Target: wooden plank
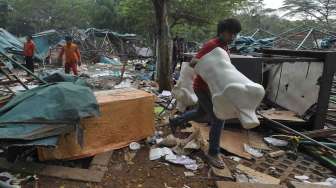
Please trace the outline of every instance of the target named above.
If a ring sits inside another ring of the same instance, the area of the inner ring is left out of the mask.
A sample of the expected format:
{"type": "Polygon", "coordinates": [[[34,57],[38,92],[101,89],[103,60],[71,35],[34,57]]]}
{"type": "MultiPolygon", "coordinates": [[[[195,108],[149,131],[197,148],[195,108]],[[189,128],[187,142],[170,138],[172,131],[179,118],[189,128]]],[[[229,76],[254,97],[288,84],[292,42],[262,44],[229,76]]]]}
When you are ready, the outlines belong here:
{"type": "Polygon", "coordinates": [[[23,162],[11,163],[6,160],[7,159],[1,158],[0,159],[0,169],[13,172],[20,173],[35,174],[43,176],[53,177],[71,180],[75,180],[89,182],[97,182],[97,183],[101,182],[105,174],[105,172],[97,170],[83,169],[58,166],[41,164],[28,162],[23,162]]]}
{"type": "Polygon", "coordinates": [[[216,182],[218,188],[287,188],[287,186],[283,185],[266,184],[250,183],[240,183],[234,182],[222,181],[218,181],[220,182],[216,182]]]}
{"type": "Polygon", "coordinates": [[[222,169],[216,168],[212,166],[211,167],[212,171],[214,174],[215,175],[220,177],[233,178],[232,174],[230,170],[227,165],[224,166],[226,167],[222,169]]]}
{"type": "Polygon", "coordinates": [[[111,159],[113,152],[114,151],[110,151],[108,152],[102,153],[95,156],[91,162],[90,165],[89,169],[94,170],[107,171],[108,169],[108,165],[111,159]]]}
{"type": "Polygon", "coordinates": [[[251,177],[255,178],[257,182],[261,182],[265,184],[280,184],[280,179],[275,178],[266,174],[264,174],[255,170],[245,166],[241,164],[240,164],[235,168],[241,171],[251,177]]]}
{"type": "Polygon", "coordinates": [[[107,166],[109,163],[111,159],[113,152],[114,151],[110,151],[108,152],[102,153],[95,156],[91,162],[90,165],[90,167],[94,165],[96,165],[107,166]]]}
{"type": "Polygon", "coordinates": [[[328,186],[320,185],[312,184],[297,182],[291,181],[289,184],[291,185],[288,187],[293,188],[336,188],[336,186],[328,186]]]}
{"type": "Polygon", "coordinates": [[[329,129],[324,129],[312,131],[308,131],[302,133],[312,138],[322,138],[330,136],[336,134],[336,128],[327,128],[329,129]]]}
{"type": "Polygon", "coordinates": [[[279,121],[283,121],[300,122],[304,122],[306,121],[302,119],[298,117],[298,116],[295,112],[283,110],[267,110],[263,111],[260,111],[261,114],[270,119],[279,121]]]}
{"type": "Polygon", "coordinates": [[[328,110],[330,95],[330,93],[334,78],[334,74],[336,70],[336,65],[334,62],[336,58],[336,52],[332,53],[329,53],[326,57],[325,62],[323,68],[323,73],[321,79],[319,79],[320,87],[317,104],[317,110],[315,116],[316,117],[314,123],[314,129],[323,129],[325,124],[326,116],[328,110]]]}
{"type": "Polygon", "coordinates": [[[57,148],[56,149],[40,148],[38,151],[40,161],[47,160],[62,159],[69,160],[83,158],[96,155],[100,153],[122,148],[129,145],[132,141],[138,141],[146,138],[154,134],[154,95],[140,90],[132,89],[117,89],[119,90],[102,91],[94,93],[100,106],[101,116],[84,119],[80,122],[84,130],[84,143],[82,148],[77,142],[75,131],[68,135],[62,135],[57,148]]]}
{"type": "Polygon", "coordinates": [[[267,146],[267,144],[263,141],[263,137],[259,133],[252,131],[248,131],[247,129],[248,143],[249,145],[254,148],[264,150],[272,150],[271,148],[267,146]]]}

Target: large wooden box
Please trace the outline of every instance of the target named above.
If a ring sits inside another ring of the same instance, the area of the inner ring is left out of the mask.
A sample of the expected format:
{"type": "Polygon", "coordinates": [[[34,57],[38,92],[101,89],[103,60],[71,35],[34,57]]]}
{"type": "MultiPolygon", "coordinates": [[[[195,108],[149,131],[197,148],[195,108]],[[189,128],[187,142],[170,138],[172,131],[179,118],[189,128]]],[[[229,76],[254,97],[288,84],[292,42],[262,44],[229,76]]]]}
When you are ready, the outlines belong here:
{"type": "Polygon", "coordinates": [[[140,140],[146,138],[154,133],[154,114],[153,110],[154,106],[154,95],[148,93],[140,90],[133,89],[127,88],[129,89],[121,89],[96,92],[95,94],[101,110],[101,116],[84,119],[80,122],[84,130],[84,142],[82,148],[77,142],[76,133],[62,135],[59,141],[57,148],[39,148],[38,151],[39,160],[50,160],[61,159],[70,160],[92,156],[104,152],[125,147],[131,142],[140,140]]]}

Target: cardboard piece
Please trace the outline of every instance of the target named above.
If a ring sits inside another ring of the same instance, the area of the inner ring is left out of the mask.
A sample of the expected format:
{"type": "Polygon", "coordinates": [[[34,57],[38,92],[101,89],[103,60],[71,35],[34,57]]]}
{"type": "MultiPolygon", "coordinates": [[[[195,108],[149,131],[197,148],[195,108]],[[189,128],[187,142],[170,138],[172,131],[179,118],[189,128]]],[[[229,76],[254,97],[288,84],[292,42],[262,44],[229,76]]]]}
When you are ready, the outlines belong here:
{"type": "Polygon", "coordinates": [[[70,160],[93,156],[97,154],[121,148],[126,146],[131,142],[140,140],[146,138],[154,133],[154,95],[143,91],[129,88],[126,89],[121,89],[96,92],[95,94],[101,110],[101,116],[88,118],[81,121],[81,125],[84,130],[84,143],[83,148],[77,143],[76,134],[75,132],[67,135],[62,135],[59,142],[58,147],[54,149],[50,148],[38,148],[38,154],[40,161],[60,159],[70,160]]]}
{"type": "MultiPolygon", "coordinates": [[[[249,138],[246,130],[241,130],[237,129],[239,130],[222,130],[222,132],[220,142],[220,147],[225,150],[238,156],[247,159],[252,159],[252,155],[244,151],[244,143],[249,144],[249,138]]],[[[209,133],[210,129],[208,126],[194,122],[191,122],[193,126],[196,130],[198,127],[201,131],[201,133],[208,141],[209,137],[209,133]]],[[[261,136],[260,139],[262,140],[261,136]]],[[[256,141],[253,142],[256,143],[256,141]]]]}

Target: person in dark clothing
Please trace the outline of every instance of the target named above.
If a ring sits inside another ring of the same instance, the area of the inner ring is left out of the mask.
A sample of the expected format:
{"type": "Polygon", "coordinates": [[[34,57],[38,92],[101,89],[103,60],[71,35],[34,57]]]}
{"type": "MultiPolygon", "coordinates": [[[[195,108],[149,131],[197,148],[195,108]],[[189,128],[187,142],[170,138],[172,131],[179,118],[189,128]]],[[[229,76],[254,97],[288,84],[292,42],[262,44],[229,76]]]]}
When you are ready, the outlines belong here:
{"type": "MultiPolygon", "coordinates": [[[[195,120],[200,117],[206,115],[210,118],[209,123],[211,127],[209,135],[209,150],[207,154],[207,158],[210,164],[218,168],[225,168],[225,165],[219,154],[220,149],[219,144],[220,140],[221,132],[224,126],[224,122],[216,117],[213,111],[212,96],[209,89],[207,84],[200,75],[197,75],[193,82],[193,88],[198,98],[198,108],[184,113],[180,116],[176,118],[170,120],[170,125],[174,133],[176,128],[179,125],[187,123],[188,121],[195,120]]],[[[205,55],[210,52],[214,49],[218,47],[222,48],[229,53],[228,45],[234,40],[236,36],[241,30],[241,25],[239,21],[235,19],[226,19],[219,22],[217,26],[217,36],[206,43],[204,45],[200,51],[196,55],[194,59],[190,62],[190,66],[194,67],[201,58],[205,55]]]]}
{"type": "Polygon", "coordinates": [[[172,73],[174,73],[177,66],[177,65],[182,63],[183,59],[183,54],[185,50],[184,47],[184,38],[179,38],[177,35],[173,40],[173,50],[172,67],[172,73]]]}
{"type": "Polygon", "coordinates": [[[32,36],[28,36],[27,39],[26,43],[24,43],[24,53],[26,65],[27,70],[28,68],[33,74],[34,72],[34,64],[33,59],[35,51],[35,45],[32,39],[32,36]]]}

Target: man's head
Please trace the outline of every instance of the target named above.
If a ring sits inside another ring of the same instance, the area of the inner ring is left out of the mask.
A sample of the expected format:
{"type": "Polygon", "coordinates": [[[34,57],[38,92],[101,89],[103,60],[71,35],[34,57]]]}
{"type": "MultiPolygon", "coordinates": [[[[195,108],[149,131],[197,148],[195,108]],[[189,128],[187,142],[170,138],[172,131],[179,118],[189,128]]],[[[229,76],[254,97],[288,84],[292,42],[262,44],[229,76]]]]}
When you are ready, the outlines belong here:
{"type": "Polygon", "coordinates": [[[235,39],[237,35],[241,30],[242,29],[241,26],[240,22],[236,19],[232,18],[228,18],[230,19],[226,19],[221,21],[220,20],[217,26],[217,37],[219,37],[223,42],[230,43],[235,39]]]}
{"type": "Polygon", "coordinates": [[[65,40],[67,45],[70,45],[72,42],[72,37],[70,36],[65,36],[65,40]]]}
{"type": "Polygon", "coordinates": [[[30,41],[34,38],[30,35],[28,35],[26,38],[27,41],[30,41]]]}

